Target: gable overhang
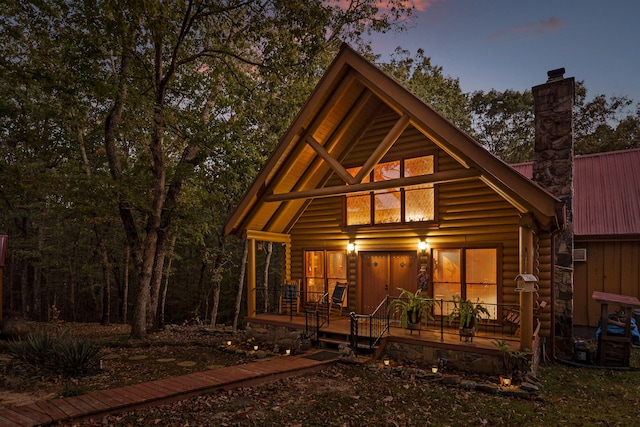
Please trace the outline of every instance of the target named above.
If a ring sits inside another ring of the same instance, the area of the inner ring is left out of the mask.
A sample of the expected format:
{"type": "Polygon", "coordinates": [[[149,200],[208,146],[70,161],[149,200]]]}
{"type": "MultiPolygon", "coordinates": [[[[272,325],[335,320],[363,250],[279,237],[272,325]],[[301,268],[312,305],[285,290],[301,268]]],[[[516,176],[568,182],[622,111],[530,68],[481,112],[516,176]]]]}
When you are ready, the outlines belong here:
{"type": "Polygon", "coordinates": [[[248,230],[286,234],[309,203],[314,199],[382,188],[391,188],[399,184],[414,185],[428,182],[437,183],[457,182],[467,180],[481,180],[523,214],[532,213],[542,230],[560,229],[565,221],[562,202],[490,153],[476,141],[419,99],[411,94],[396,81],[344,44],[341,50],[297,116],[229,219],[225,227],[225,233],[241,236],[248,230]],[[361,183],[360,178],[381,159],[406,128],[413,127],[453,158],[465,169],[457,171],[437,172],[432,176],[405,178],[403,182],[361,183]],[[341,161],[350,149],[350,143],[359,137],[380,111],[396,113],[397,118],[385,137],[365,163],[359,176],[353,177],[347,173],[341,161]],[[344,185],[325,186],[332,175],[340,177],[344,185]]]}

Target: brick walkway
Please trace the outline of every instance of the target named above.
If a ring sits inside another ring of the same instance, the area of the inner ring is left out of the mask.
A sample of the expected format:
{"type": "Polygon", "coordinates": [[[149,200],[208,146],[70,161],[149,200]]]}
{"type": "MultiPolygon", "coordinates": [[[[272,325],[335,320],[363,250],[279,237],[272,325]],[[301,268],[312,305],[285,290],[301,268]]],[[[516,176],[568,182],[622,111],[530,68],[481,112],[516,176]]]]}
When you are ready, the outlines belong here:
{"type": "Polygon", "coordinates": [[[45,426],[85,418],[99,418],[105,415],[150,406],[154,406],[195,396],[217,390],[253,386],[321,369],[337,360],[337,353],[330,354],[326,351],[316,351],[311,353],[289,357],[277,357],[272,359],[200,372],[107,390],[97,391],[82,395],[37,402],[27,405],[0,409],[0,426],[7,427],[45,426]]]}

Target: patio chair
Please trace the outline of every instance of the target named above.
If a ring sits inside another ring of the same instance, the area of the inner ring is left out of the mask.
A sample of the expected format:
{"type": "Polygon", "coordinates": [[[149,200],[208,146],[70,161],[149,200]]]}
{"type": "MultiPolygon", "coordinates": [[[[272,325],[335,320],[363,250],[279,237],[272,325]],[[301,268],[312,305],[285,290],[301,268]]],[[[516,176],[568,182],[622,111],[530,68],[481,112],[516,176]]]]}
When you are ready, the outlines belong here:
{"type": "Polygon", "coordinates": [[[300,309],[300,280],[292,280],[284,283],[280,296],[279,313],[282,314],[288,310],[292,313],[295,308],[296,313],[299,313],[300,309]]]}
{"type": "Polygon", "coordinates": [[[329,317],[334,309],[338,311],[338,316],[342,315],[343,304],[347,294],[348,286],[348,282],[337,282],[335,286],[329,302],[329,317]]]}

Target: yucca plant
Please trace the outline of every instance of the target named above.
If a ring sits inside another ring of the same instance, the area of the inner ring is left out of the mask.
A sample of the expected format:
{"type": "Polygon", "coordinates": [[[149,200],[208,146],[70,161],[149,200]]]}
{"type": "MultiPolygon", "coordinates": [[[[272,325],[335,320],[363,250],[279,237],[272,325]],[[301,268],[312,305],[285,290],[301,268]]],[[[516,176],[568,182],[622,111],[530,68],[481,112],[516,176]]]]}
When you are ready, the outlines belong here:
{"type": "Polygon", "coordinates": [[[28,335],[25,340],[11,342],[7,347],[7,352],[15,359],[37,369],[63,374],[74,374],[85,373],[93,369],[97,365],[101,348],[86,338],[79,338],[67,337],[63,333],[55,334],[47,331],[28,335]]]}
{"type": "Polygon", "coordinates": [[[45,332],[28,334],[25,339],[10,342],[7,347],[7,352],[15,359],[33,367],[47,369],[52,365],[52,360],[55,356],[55,344],[56,338],[53,334],[45,332]]]}
{"type": "Polygon", "coordinates": [[[101,352],[101,348],[86,338],[72,338],[62,337],[56,344],[56,359],[58,372],[69,374],[79,374],[88,372],[96,368],[99,362],[99,356],[101,352]]]}

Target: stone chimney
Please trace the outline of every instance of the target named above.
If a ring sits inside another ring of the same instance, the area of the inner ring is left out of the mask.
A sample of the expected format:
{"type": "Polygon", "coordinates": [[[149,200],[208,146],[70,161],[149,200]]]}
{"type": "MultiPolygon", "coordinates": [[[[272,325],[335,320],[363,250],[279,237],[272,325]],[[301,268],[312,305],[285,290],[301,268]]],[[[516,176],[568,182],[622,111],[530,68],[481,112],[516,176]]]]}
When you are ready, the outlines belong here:
{"type": "Polygon", "coordinates": [[[553,294],[554,348],[557,356],[570,359],[573,351],[572,335],[573,331],[573,223],[572,218],[574,153],[573,114],[575,78],[564,78],[564,68],[548,71],[548,79],[546,83],[532,88],[535,116],[535,137],[533,175],[532,179],[565,203],[567,224],[561,232],[555,235],[554,244],[553,294]]]}

